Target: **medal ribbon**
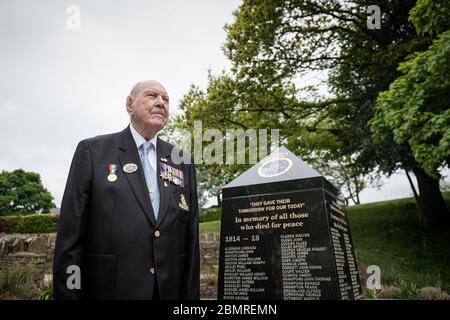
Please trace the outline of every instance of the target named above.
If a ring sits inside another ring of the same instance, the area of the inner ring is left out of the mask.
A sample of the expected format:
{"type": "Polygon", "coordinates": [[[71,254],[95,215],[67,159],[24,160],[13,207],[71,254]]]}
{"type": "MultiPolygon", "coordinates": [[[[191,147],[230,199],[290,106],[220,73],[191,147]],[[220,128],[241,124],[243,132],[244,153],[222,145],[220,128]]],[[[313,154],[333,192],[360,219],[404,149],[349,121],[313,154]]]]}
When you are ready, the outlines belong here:
{"type": "Polygon", "coordinates": [[[109,170],[109,174],[113,174],[112,175],[116,174],[117,169],[117,165],[113,164],[109,164],[108,168],[109,170]]]}

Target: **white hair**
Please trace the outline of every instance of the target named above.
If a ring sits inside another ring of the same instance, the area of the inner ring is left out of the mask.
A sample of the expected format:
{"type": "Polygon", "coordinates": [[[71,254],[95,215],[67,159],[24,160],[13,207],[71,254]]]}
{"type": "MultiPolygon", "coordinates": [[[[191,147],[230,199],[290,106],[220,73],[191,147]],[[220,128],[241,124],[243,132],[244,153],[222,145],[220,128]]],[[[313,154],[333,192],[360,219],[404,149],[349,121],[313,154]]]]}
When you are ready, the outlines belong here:
{"type": "Polygon", "coordinates": [[[141,81],[135,84],[132,88],[129,95],[130,96],[134,98],[135,98],[140,91],[142,86],[148,83],[156,83],[162,87],[163,87],[160,83],[154,80],[143,80],[145,81],[141,81]]]}

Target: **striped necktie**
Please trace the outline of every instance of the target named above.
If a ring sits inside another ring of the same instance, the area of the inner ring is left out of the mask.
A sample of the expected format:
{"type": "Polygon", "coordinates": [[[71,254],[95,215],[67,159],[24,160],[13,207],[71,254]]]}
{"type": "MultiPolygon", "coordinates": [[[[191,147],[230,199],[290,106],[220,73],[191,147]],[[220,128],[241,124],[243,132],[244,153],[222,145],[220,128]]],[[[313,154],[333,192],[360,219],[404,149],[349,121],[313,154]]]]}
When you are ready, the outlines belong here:
{"type": "Polygon", "coordinates": [[[158,185],[157,176],[155,171],[149,162],[148,156],[150,148],[154,148],[153,144],[149,141],[148,141],[141,144],[139,148],[140,158],[144,173],[148,189],[155,218],[156,221],[158,218],[160,203],[160,194],[158,185]]]}

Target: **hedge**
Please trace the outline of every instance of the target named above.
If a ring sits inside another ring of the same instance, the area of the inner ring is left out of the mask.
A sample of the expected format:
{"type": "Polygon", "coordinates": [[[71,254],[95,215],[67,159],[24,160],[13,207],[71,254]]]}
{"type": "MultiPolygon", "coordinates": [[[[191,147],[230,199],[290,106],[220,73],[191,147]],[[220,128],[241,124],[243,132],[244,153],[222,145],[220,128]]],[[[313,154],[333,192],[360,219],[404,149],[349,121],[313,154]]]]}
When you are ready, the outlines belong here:
{"type": "Polygon", "coordinates": [[[221,218],[221,208],[219,207],[215,208],[211,208],[202,210],[199,218],[199,222],[206,222],[220,220],[221,218]]]}
{"type": "MultiPolygon", "coordinates": [[[[53,233],[57,231],[58,217],[53,214],[30,214],[32,215],[8,216],[0,216],[0,233],[53,233]]],[[[199,218],[199,222],[204,222],[220,220],[221,216],[221,208],[210,208],[205,210],[201,210],[201,214],[199,218]]]]}
{"type": "Polygon", "coordinates": [[[20,212],[8,211],[6,212],[4,211],[0,213],[0,217],[5,216],[15,216],[19,215],[22,216],[33,215],[37,213],[35,212],[20,212]]]}
{"type": "Polygon", "coordinates": [[[57,231],[58,217],[53,214],[32,214],[34,215],[18,216],[0,216],[0,233],[4,232],[5,233],[53,233],[57,231]]]}

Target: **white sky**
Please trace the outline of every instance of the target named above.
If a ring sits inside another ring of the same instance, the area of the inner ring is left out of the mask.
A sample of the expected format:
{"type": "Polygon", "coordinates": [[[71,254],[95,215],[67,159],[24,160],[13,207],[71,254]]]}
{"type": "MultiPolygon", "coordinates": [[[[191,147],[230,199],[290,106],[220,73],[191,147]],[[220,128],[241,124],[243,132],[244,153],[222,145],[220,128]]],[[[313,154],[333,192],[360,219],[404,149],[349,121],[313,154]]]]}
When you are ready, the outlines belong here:
{"type": "MultiPolygon", "coordinates": [[[[155,79],[164,84],[170,95],[172,112],[176,110],[179,100],[193,83],[204,88],[207,82],[207,69],[217,73],[229,66],[221,48],[225,40],[224,24],[232,22],[232,12],[241,4],[238,0],[150,1],[133,0],[123,1],[49,1],[0,0],[0,134],[0,170],[13,170],[19,168],[40,173],[44,184],[54,196],[56,205],[60,204],[72,156],[78,141],[88,137],[122,130],[128,123],[124,102],[132,84],[144,79],[155,79]],[[66,11],[70,5],[77,5],[81,10],[81,29],[70,31],[66,24],[69,15],[66,11]]],[[[367,190],[361,195],[364,202],[411,195],[407,179],[396,175],[379,191],[367,190]]]]}

